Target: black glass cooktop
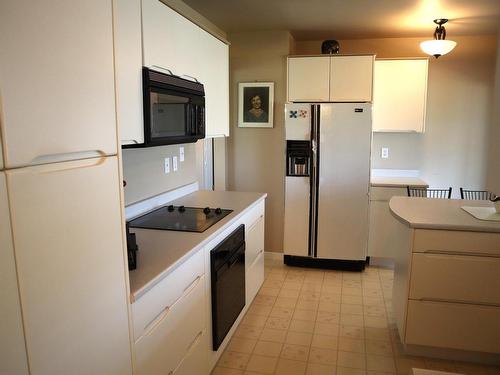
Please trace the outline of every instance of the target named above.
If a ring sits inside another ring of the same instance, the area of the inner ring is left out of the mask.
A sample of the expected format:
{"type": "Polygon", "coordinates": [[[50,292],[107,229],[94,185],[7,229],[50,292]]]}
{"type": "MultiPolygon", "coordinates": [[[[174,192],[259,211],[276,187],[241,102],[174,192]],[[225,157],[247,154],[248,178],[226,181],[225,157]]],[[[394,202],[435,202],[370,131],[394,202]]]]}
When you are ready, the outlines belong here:
{"type": "Polygon", "coordinates": [[[166,230],[195,232],[203,232],[207,229],[232,212],[234,210],[207,207],[201,208],[178,206],[171,205],[162,207],[137,218],[129,222],[129,227],[136,228],[166,230]]]}

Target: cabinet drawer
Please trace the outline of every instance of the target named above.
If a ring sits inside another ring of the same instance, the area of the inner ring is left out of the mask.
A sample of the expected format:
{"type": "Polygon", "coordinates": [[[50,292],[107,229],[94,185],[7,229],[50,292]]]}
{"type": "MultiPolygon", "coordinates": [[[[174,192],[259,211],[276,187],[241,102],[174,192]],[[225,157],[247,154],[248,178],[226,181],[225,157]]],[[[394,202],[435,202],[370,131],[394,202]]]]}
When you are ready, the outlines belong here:
{"type": "Polygon", "coordinates": [[[415,230],[413,252],[425,253],[426,252],[434,252],[475,255],[486,255],[500,257],[500,233],[489,233],[481,232],[459,231],[433,230],[426,229],[415,230]]]}
{"type": "Polygon", "coordinates": [[[208,374],[208,363],[207,358],[208,350],[205,345],[206,341],[206,332],[202,331],[195,338],[178,368],[173,371],[172,375],[193,375],[197,374],[201,375],[208,374]]]}
{"type": "Polygon", "coordinates": [[[247,268],[254,262],[257,256],[264,252],[264,216],[260,215],[257,220],[247,231],[246,238],[245,261],[247,268]]]}
{"type": "Polygon", "coordinates": [[[394,187],[370,187],[370,201],[388,201],[394,196],[407,196],[407,192],[406,188],[394,187]]]}
{"type": "Polygon", "coordinates": [[[249,306],[253,300],[255,296],[259,290],[264,280],[264,254],[262,251],[257,257],[252,264],[249,265],[246,271],[246,305],[249,306]]]}
{"type": "Polygon", "coordinates": [[[166,309],[171,307],[182,296],[189,291],[191,287],[199,282],[204,273],[203,251],[199,251],[183,263],[176,269],[135,302],[132,306],[134,329],[134,336],[135,340],[139,339],[144,333],[146,329],[156,318],[160,314],[166,309]]]}
{"type": "Polygon", "coordinates": [[[500,305],[500,262],[500,258],[469,256],[415,253],[413,253],[410,288],[410,299],[441,300],[456,302],[462,302],[500,305]]]}
{"type": "Polygon", "coordinates": [[[410,344],[476,351],[496,353],[500,352],[500,309],[496,307],[449,303],[416,301],[410,300],[408,305],[407,326],[405,343],[410,344]]]}
{"type": "Polygon", "coordinates": [[[145,333],[135,342],[136,351],[137,373],[141,375],[163,375],[175,370],[192,347],[194,343],[204,330],[205,314],[205,279],[203,275],[199,281],[187,291],[185,295],[170,307],[159,314],[147,328],[145,333]]]}
{"type": "Polygon", "coordinates": [[[243,223],[245,226],[245,234],[248,235],[248,232],[260,218],[264,216],[265,208],[265,202],[263,199],[262,201],[248,211],[243,217],[243,223]]]}

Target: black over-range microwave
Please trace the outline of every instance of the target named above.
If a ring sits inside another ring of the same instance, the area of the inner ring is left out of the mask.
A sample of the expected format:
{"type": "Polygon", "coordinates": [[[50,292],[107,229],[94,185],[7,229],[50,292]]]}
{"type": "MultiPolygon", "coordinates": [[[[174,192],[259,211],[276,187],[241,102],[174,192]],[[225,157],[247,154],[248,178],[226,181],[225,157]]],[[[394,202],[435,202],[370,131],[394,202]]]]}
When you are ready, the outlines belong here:
{"type": "Polygon", "coordinates": [[[205,138],[205,107],[204,88],[201,83],[182,78],[174,75],[162,73],[143,67],[143,99],[144,121],[144,144],[132,145],[125,145],[124,148],[135,147],[147,147],[174,144],[195,142],[199,139],[205,138]]]}

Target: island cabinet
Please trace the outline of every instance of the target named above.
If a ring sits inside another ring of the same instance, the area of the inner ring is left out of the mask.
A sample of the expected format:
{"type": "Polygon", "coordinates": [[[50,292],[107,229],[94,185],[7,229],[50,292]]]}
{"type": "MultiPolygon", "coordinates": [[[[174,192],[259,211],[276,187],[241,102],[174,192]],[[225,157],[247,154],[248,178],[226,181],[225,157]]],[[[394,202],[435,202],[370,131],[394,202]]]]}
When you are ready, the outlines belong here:
{"type": "Polygon", "coordinates": [[[411,348],[415,346],[488,353],[500,353],[500,289],[500,233],[491,233],[465,230],[427,229],[414,229],[398,221],[402,237],[396,263],[393,292],[393,307],[398,329],[402,343],[411,348]]]}
{"type": "Polygon", "coordinates": [[[374,85],[373,128],[374,132],[412,132],[423,133],[425,129],[427,90],[428,62],[427,57],[417,59],[379,59],[375,60],[374,77],[374,85]]]}
{"type": "Polygon", "coordinates": [[[291,56],[287,58],[288,70],[287,100],[291,102],[372,102],[372,80],[374,55],[340,55],[336,56],[322,55],[320,56],[291,56]]]}
{"type": "Polygon", "coordinates": [[[188,79],[197,80],[204,85],[206,106],[206,137],[229,136],[229,46],[158,0],[142,0],[142,39],[143,65],[155,70],[180,76],[188,79]]]}

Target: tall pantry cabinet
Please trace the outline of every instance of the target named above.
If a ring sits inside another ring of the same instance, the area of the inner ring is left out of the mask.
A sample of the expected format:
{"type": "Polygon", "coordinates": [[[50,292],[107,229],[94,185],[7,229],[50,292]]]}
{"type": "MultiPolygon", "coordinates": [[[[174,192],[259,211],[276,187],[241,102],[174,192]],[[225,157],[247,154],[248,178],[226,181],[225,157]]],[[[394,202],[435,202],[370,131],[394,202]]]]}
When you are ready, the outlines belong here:
{"type": "Polygon", "coordinates": [[[15,374],[40,374],[100,374],[119,375],[132,373],[128,307],[128,292],[120,196],[120,185],[116,123],[113,48],[112,1],[92,0],[82,2],[72,1],[54,3],[50,1],[5,0],[0,3],[0,54],[1,131],[5,171],[0,181],[2,230],[10,220],[13,246],[9,246],[9,230],[2,234],[2,277],[10,277],[7,281],[11,310],[7,316],[8,322],[2,322],[0,342],[0,373],[15,374]],[[16,357],[12,358],[4,348],[11,346],[13,339],[22,341],[16,357]],[[4,337],[4,323],[14,330],[4,337]],[[16,367],[6,367],[14,359],[16,367]]]}

